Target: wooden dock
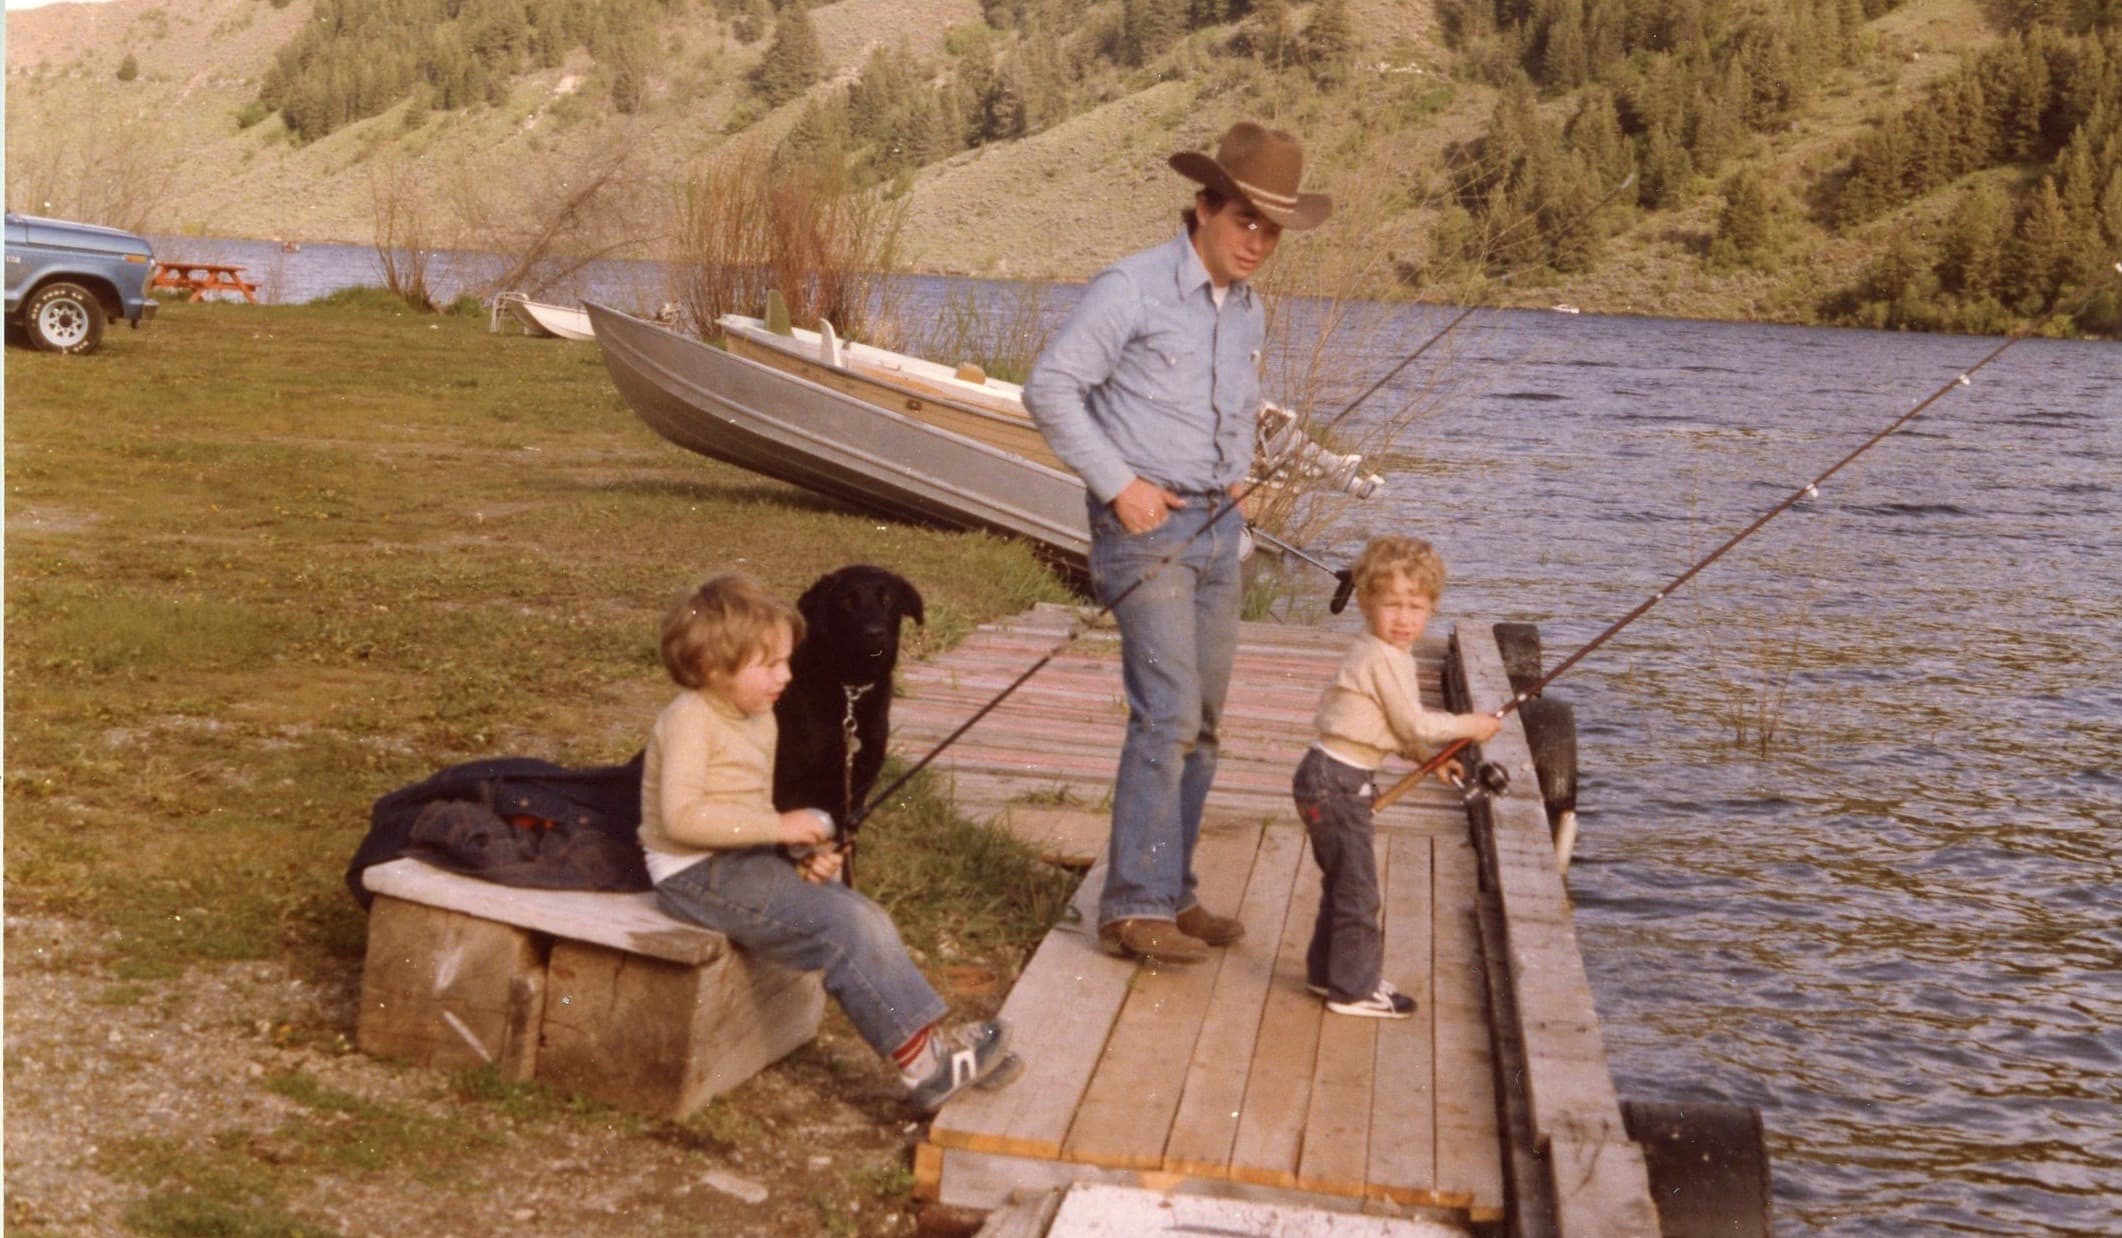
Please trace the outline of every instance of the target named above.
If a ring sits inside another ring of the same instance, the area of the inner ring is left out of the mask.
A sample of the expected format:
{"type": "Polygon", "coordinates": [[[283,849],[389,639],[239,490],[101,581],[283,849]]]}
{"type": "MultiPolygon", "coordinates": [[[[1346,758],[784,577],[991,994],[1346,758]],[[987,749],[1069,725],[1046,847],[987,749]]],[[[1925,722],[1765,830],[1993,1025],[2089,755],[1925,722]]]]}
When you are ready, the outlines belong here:
{"type": "MultiPolygon", "coordinates": [[[[1397,1022],[1331,1016],[1304,987],[1303,960],[1320,887],[1288,790],[1321,691],[1349,634],[1250,622],[1244,628],[1197,865],[1205,904],[1242,915],[1248,938],[1195,968],[1147,968],[1101,954],[1095,940],[1096,870],[1079,889],[1074,912],[1043,941],[1004,1005],[1028,1070],[1010,1089],[967,1093],[938,1115],[916,1157],[917,1191],[948,1206],[994,1210],[1019,1192],[1086,1182],[1480,1224],[1506,1221],[1514,1234],[1657,1234],[1642,1155],[1624,1132],[1524,736],[1512,720],[1487,753],[1512,768],[1513,791],[1471,813],[1452,790],[1431,781],[1380,815],[1377,848],[1385,911],[1386,976],[1419,1001],[1417,1017],[1397,1022]]],[[[962,812],[1016,831],[1053,859],[1088,866],[1103,857],[1110,787],[1126,717],[1114,632],[1090,630],[935,761],[962,812]]],[[[894,745],[903,753],[924,752],[1061,641],[1087,613],[1050,605],[978,631],[937,660],[902,665],[903,697],[894,703],[894,745]]],[[[1429,691],[1452,659],[1484,709],[1508,695],[1501,659],[1486,628],[1477,639],[1426,642],[1415,651],[1429,691]]]]}

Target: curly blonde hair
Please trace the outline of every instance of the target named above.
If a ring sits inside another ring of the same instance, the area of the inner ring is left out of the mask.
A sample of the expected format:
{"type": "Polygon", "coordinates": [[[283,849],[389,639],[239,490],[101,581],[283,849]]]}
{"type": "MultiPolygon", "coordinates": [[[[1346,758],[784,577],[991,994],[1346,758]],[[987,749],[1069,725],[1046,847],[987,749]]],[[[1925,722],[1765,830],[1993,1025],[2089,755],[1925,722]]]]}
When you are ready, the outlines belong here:
{"type": "Polygon", "coordinates": [[[673,680],[682,687],[699,689],[712,677],[733,675],[754,658],[766,655],[776,629],[786,626],[792,643],[801,641],[806,627],[800,613],[747,574],[733,572],[712,576],[692,594],[674,604],[662,620],[661,653],[664,666],[673,680]]]}
{"type": "Polygon", "coordinates": [[[1446,583],[1446,571],[1442,558],[1428,542],[1419,538],[1395,535],[1384,535],[1369,539],[1351,569],[1359,602],[1367,602],[1390,585],[1396,576],[1403,575],[1433,602],[1440,599],[1446,583]]]}

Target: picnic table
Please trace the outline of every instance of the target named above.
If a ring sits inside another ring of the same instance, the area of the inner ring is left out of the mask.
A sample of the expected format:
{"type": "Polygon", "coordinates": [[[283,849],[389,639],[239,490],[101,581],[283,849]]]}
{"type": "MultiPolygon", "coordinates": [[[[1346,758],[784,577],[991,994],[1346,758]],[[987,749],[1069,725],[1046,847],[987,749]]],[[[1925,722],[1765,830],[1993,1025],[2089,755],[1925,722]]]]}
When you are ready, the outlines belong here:
{"type": "Polygon", "coordinates": [[[238,293],[247,301],[255,305],[257,284],[242,278],[243,267],[235,264],[175,261],[157,259],[149,284],[149,291],[162,290],[188,292],[189,302],[201,302],[210,292],[238,293]]]}

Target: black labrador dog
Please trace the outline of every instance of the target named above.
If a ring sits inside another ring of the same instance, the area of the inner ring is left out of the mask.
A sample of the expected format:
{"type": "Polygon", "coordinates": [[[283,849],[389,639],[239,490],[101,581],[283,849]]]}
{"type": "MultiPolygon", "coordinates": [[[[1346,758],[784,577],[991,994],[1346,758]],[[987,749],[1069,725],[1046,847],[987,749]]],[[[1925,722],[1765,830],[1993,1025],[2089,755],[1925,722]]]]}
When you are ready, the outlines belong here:
{"type": "Polygon", "coordinates": [[[902,618],[925,623],[923,600],[917,589],[901,576],[880,567],[857,564],[837,569],[814,582],[797,601],[807,632],[791,657],[792,679],[775,705],[779,734],[773,794],[776,810],[825,809],[841,828],[864,803],[880,772],[889,732],[889,710],[902,618]]]}

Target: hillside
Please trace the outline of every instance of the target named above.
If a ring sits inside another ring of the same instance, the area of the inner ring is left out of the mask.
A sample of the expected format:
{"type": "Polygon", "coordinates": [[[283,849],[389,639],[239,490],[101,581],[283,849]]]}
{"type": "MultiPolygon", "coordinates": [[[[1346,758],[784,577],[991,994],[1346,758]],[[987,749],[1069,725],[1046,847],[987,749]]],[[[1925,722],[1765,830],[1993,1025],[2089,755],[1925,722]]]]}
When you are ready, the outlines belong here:
{"type": "MultiPolygon", "coordinates": [[[[770,49],[768,0],[673,0],[630,44],[616,35],[521,60],[468,106],[439,108],[429,93],[301,141],[260,104],[278,53],[311,19],[312,0],[118,0],[13,13],[6,20],[8,205],[174,234],[371,242],[382,202],[418,198],[429,244],[506,248],[511,220],[535,216],[589,175],[623,186],[596,245],[630,239],[645,254],[668,229],[673,187],[732,142],[808,143],[906,202],[905,257],[919,270],[999,276],[1078,278],[1170,229],[1186,188],[1163,164],[1170,150],[1207,144],[1234,118],[1264,114],[1306,136],[1316,182],[1348,204],[1343,224],[1298,242],[1318,284],[1360,278],[1366,294],[1462,295],[1480,275],[1437,239],[1468,156],[1509,110],[1494,67],[1501,51],[1559,35],[1505,30],[1468,43],[1469,1],[1328,0],[1287,8],[1295,30],[1339,4],[1354,34],[1338,80],[1262,68],[1255,27],[1266,0],[1192,0],[1251,18],[1169,32],[1132,67],[1121,56],[1154,0],[1083,4],[1077,28],[1055,33],[1026,18],[1042,0],[836,0],[808,12],[820,58],[815,82],[773,107],[750,80],[770,49]],[[968,148],[905,153],[848,89],[896,51],[898,72],[926,85],[954,135],[982,118],[949,110],[973,72],[999,77],[984,99],[1017,109],[999,132],[968,148]],[[1022,19],[1016,28],[986,26],[982,13],[1022,19]],[[1441,12],[1463,32],[1448,48],[1441,12]]],[[[1596,256],[1525,261],[1500,300],[1644,314],[1815,321],[1831,298],[1863,283],[1895,241],[1932,246],[1963,185],[1840,226],[1822,219],[1858,141],[2003,39],[1988,0],[1873,1],[1884,12],[1848,34],[1846,62],[1814,70],[1809,89],[1775,121],[1726,141],[1715,175],[1694,174],[1659,203],[1602,212],[1596,256]],[[1712,261],[1736,174],[1776,188],[1774,242],[1733,261],[1712,261]]],[[[1547,88],[1523,122],[1563,132],[1592,90],[1547,88]]]]}

